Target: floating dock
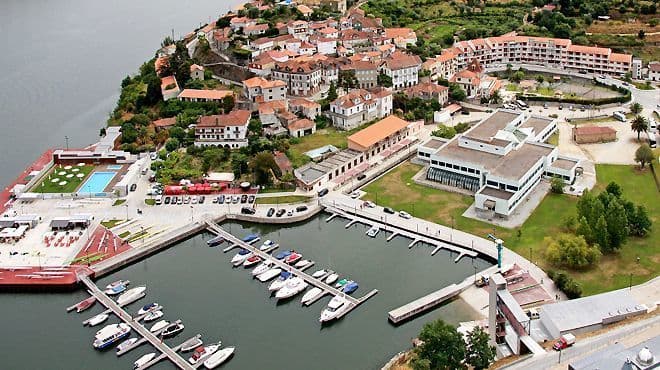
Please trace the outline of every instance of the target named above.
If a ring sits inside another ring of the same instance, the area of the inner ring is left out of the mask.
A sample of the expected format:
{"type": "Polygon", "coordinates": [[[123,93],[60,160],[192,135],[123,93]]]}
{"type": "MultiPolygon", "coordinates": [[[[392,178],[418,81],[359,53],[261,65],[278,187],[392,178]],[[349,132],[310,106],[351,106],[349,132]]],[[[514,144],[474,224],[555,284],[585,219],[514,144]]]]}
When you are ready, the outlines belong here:
{"type": "MultiPolygon", "coordinates": [[[[313,265],[313,262],[302,268],[297,268],[275,258],[271,255],[249,244],[242,241],[226,231],[221,227],[212,221],[207,219],[208,230],[216,235],[224,237],[231,244],[230,247],[240,247],[251,252],[265,260],[271,261],[274,265],[280,268],[284,271],[288,271],[304,280],[308,283],[323,290],[323,295],[330,294],[334,296],[342,296],[350,303],[351,307],[344,314],[344,315],[351,311],[364,302],[378,293],[378,289],[374,289],[360,298],[356,298],[346,294],[335,288],[327,284],[320,279],[315,278],[303,271],[313,265]]],[[[228,246],[225,251],[232,250],[228,246]]]]}
{"type": "Polygon", "coordinates": [[[106,295],[90,280],[88,276],[78,275],[78,279],[87,287],[89,292],[104,306],[129,326],[137,333],[145,339],[154,347],[159,351],[177,367],[186,370],[193,370],[194,368],[185,360],[153,333],[132,319],[134,318],[129,314],[113,300],[106,295]]]}
{"type": "Polygon", "coordinates": [[[420,313],[435,307],[449,299],[454,297],[459,294],[462,290],[459,286],[453,284],[446,287],[422,297],[405,305],[388,312],[388,318],[391,322],[396,324],[406,320],[420,313]]]}

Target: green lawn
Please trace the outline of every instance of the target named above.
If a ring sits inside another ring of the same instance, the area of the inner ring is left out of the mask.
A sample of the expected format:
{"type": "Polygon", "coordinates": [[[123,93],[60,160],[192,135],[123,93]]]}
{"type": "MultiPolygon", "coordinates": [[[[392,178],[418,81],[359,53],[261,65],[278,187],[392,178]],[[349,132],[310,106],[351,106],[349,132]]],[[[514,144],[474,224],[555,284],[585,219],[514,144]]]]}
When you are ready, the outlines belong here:
{"type": "Polygon", "coordinates": [[[96,166],[73,166],[80,171],[76,172],[58,167],[54,167],[48,175],[44,178],[42,182],[36,185],[31,190],[36,193],[74,193],[78,186],[86,180],[88,176],[96,166]],[[67,183],[61,187],[58,182],[53,182],[52,180],[57,178],[61,181],[66,181],[67,183]],[[70,178],[66,178],[66,175],[60,175],[58,174],[63,171],[67,174],[73,174],[74,176],[70,178]],[[80,173],[84,174],[85,176],[81,178],[76,177],[75,175],[80,173]]]}
{"type": "Polygon", "coordinates": [[[255,204],[276,204],[299,203],[303,203],[309,201],[311,198],[307,196],[292,195],[290,196],[266,197],[262,198],[257,198],[255,204]]]}
{"type": "Polygon", "coordinates": [[[124,204],[126,201],[126,199],[118,199],[114,201],[113,206],[118,206],[124,204]]]}
{"type": "MultiPolygon", "coordinates": [[[[462,213],[474,202],[472,197],[450,192],[439,190],[416,184],[410,179],[423,167],[409,163],[405,163],[363,189],[368,193],[362,199],[374,201],[383,206],[389,206],[397,210],[404,210],[417,216],[443,225],[452,227],[483,237],[492,232],[505,241],[507,247],[528,258],[546,269],[553,268],[543,258],[545,247],[543,238],[562,232],[561,221],[574,214],[577,198],[566,195],[548,194],[522,227],[515,230],[498,227],[479,221],[463,217],[462,213]]],[[[660,272],[660,249],[654,246],[652,241],[660,240],[660,226],[655,226],[651,235],[643,239],[631,239],[618,256],[604,256],[599,266],[587,272],[571,273],[582,285],[584,294],[588,295],[623,287],[628,284],[629,271],[634,272],[633,283],[638,283],[654,277],[660,272]],[[641,258],[640,266],[635,266],[635,259],[638,254],[641,258]]],[[[598,173],[598,191],[611,181],[616,181],[622,186],[625,195],[635,202],[643,202],[647,205],[649,213],[656,224],[660,221],[660,204],[649,200],[659,197],[649,171],[640,174],[630,166],[599,165],[597,169],[598,173]]]]}
{"type": "Polygon", "coordinates": [[[102,223],[100,224],[109,229],[119,224],[120,223],[124,222],[124,220],[118,219],[113,219],[109,220],[100,222],[102,223]]]}
{"type": "Polygon", "coordinates": [[[556,146],[558,146],[559,134],[559,132],[557,131],[548,138],[547,143],[556,146]]]}
{"type": "Polygon", "coordinates": [[[309,162],[311,159],[303,153],[326,145],[333,145],[339,149],[343,149],[347,147],[346,137],[353,133],[353,131],[342,131],[338,130],[333,127],[318,130],[315,134],[298,139],[297,143],[291,145],[286,154],[292,163],[293,167],[297,168],[309,162]]]}

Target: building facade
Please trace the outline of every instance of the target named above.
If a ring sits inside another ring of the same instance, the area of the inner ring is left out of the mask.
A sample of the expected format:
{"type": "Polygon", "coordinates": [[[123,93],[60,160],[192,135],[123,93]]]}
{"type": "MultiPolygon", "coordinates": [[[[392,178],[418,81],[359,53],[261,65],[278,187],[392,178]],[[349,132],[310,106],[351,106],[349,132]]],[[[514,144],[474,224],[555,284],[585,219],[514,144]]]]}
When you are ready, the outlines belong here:
{"type": "Polygon", "coordinates": [[[319,64],[314,62],[290,60],[284,63],[276,63],[272,73],[273,79],[283,80],[287,86],[287,90],[290,95],[299,96],[309,96],[319,92],[322,79],[322,69],[319,64]]]}
{"type": "Polygon", "coordinates": [[[248,145],[247,136],[248,126],[251,116],[250,111],[244,110],[235,110],[227,114],[219,115],[203,116],[199,118],[195,128],[195,140],[194,144],[199,147],[210,146],[224,147],[232,149],[237,149],[248,145]]]}
{"type": "Polygon", "coordinates": [[[343,130],[350,130],[375,119],[384,117],[392,113],[393,103],[392,93],[384,89],[371,91],[360,89],[356,89],[330,103],[330,110],[328,114],[332,121],[334,126],[343,130]]]}

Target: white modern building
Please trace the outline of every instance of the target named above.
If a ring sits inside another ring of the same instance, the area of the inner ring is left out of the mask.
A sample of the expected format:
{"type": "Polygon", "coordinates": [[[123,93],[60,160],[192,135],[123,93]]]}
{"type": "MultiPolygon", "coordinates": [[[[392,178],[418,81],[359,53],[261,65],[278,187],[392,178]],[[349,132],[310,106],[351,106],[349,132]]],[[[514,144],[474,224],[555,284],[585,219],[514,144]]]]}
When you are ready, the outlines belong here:
{"type": "Polygon", "coordinates": [[[430,164],[426,178],[449,187],[454,187],[473,192],[475,196],[475,205],[478,210],[490,212],[500,216],[509,216],[544,177],[561,177],[566,184],[574,183],[579,160],[559,156],[557,147],[544,143],[557,129],[556,120],[530,115],[528,113],[503,110],[499,110],[475,125],[463,134],[458,135],[447,143],[438,143],[432,139],[418,147],[418,158],[430,164]]]}

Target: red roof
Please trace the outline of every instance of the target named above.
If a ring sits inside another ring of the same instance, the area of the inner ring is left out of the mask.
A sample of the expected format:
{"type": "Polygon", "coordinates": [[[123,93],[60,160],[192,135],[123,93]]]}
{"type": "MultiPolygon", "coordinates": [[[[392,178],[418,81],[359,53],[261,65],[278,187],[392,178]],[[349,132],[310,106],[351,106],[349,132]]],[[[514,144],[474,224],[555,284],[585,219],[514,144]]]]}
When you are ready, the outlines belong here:
{"type": "Polygon", "coordinates": [[[160,127],[162,128],[164,127],[168,127],[172,126],[176,124],[176,117],[173,117],[169,118],[165,118],[156,120],[151,123],[156,127],[160,127]]]}
{"type": "Polygon", "coordinates": [[[612,129],[614,128],[599,126],[585,126],[581,127],[578,127],[574,128],[574,133],[577,135],[585,135],[606,134],[616,133],[616,130],[612,129]]]}
{"type": "Polygon", "coordinates": [[[246,110],[235,110],[227,114],[221,115],[217,115],[203,116],[198,119],[197,127],[215,127],[238,126],[243,126],[248,124],[251,116],[251,112],[246,110]]]}

